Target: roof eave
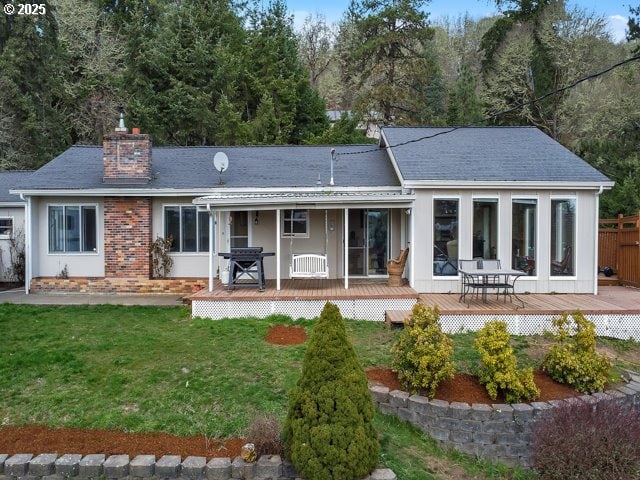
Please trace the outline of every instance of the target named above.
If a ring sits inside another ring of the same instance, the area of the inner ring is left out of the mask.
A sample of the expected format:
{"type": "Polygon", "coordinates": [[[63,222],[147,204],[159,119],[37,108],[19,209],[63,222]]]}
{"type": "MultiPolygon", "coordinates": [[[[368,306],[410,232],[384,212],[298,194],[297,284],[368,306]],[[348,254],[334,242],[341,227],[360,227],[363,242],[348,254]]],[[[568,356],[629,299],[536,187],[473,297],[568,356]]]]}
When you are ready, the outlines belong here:
{"type": "Polygon", "coordinates": [[[26,189],[10,190],[11,194],[30,196],[154,196],[191,196],[200,197],[222,192],[227,193],[254,193],[258,192],[271,193],[314,192],[322,194],[329,192],[400,192],[403,188],[397,184],[396,186],[374,186],[370,187],[356,186],[338,186],[330,187],[326,186],[312,187],[234,187],[215,186],[206,188],[190,188],[186,189],[166,188],[110,188],[88,189],[26,189]]]}
{"type": "Polygon", "coordinates": [[[504,181],[468,180],[464,181],[456,180],[406,180],[403,185],[407,188],[422,188],[441,189],[462,188],[485,189],[494,189],[527,190],[535,189],[554,190],[590,190],[609,189],[614,186],[614,182],[600,182],[592,181],[588,182],[580,181],[571,182],[565,181],[504,181]]]}

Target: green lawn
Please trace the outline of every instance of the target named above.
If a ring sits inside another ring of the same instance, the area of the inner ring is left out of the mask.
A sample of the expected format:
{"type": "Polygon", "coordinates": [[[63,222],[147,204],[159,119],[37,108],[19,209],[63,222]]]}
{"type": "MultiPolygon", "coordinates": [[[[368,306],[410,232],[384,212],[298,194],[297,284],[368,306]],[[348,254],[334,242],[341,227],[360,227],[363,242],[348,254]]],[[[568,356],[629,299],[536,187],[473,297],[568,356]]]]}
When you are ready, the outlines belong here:
{"type": "MultiPolygon", "coordinates": [[[[273,316],[267,319],[192,320],[187,307],[157,308],[151,307],[83,306],[48,307],[4,304],[0,308],[0,419],[4,425],[43,424],[56,427],[108,428],[129,431],[161,431],[179,435],[203,434],[211,438],[242,436],[255,411],[270,412],[283,419],[286,413],[287,393],[299,377],[305,346],[275,346],[262,341],[269,328],[274,323],[294,323],[287,317],[273,316]]],[[[382,461],[397,472],[401,479],[528,478],[530,474],[443,450],[418,430],[398,420],[378,414],[375,422],[382,435],[382,461]]],[[[347,321],[347,329],[363,365],[389,366],[391,362],[390,348],[398,331],[391,331],[383,323],[347,321]]],[[[463,371],[473,371],[478,357],[472,346],[475,334],[454,335],[456,365],[463,371]]],[[[614,343],[608,348],[639,351],[638,343],[614,343]]],[[[529,341],[521,338],[515,340],[518,352],[525,350],[529,341]]],[[[314,321],[296,321],[310,332],[314,321]]]]}

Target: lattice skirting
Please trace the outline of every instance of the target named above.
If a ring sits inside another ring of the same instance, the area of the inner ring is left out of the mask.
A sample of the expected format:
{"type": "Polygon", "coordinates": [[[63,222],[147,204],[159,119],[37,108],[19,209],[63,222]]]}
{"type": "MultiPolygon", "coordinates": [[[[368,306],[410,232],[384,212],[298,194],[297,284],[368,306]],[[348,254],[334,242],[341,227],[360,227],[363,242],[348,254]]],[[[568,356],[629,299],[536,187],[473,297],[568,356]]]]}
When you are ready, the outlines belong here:
{"type": "MultiPolygon", "coordinates": [[[[192,304],[192,316],[216,319],[240,317],[254,317],[263,318],[272,314],[285,314],[295,319],[300,318],[311,319],[319,316],[326,302],[325,300],[289,300],[231,301],[201,300],[193,299],[192,304]]],[[[384,321],[386,310],[410,310],[418,299],[408,298],[385,298],[380,299],[354,299],[332,300],[330,301],[338,306],[344,318],[361,320],[384,321]]]]}
{"type": "MultiPolygon", "coordinates": [[[[514,335],[537,335],[551,329],[551,320],[559,315],[541,314],[496,314],[440,314],[440,320],[444,331],[448,333],[455,333],[467,331],[479,331],[489,320],[498,319],[506,322],[510,333],[514,335]]],[[[585,314],[586,318],[595,323],[597,335],[627,340],[632,339],[640,342],[640,314],[610,313],[612,314],[585,314]]]]}

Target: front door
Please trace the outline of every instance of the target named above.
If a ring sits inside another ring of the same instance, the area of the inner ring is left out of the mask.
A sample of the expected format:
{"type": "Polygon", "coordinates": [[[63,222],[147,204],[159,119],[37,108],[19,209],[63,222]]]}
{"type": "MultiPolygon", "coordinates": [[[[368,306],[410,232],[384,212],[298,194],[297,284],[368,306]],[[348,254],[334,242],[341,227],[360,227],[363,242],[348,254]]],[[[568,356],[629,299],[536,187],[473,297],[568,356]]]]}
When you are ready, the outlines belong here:
{"type": "Polygon", "coordinates": [[[389,227],[389,209],[354,209],[349,211],[349,237],[348,242],[349,276],[364,276],[387,275],[386,265],[388,259],[389,227]]]}

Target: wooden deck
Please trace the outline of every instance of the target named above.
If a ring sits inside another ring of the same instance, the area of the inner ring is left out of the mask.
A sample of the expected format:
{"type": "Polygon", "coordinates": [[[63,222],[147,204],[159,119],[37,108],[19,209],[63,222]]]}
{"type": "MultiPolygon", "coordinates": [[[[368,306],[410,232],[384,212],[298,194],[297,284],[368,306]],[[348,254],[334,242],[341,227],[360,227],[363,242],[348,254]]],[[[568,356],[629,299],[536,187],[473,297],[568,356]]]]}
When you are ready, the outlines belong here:
{"type": "MultiPolygon", "coordinates": [[[[613,314],[640,315],[640,289],[617,286],[601,286],[598,295],[582,294],[519,294],[519,298],[525,303],[523,308],[517,300],[505,303],[501,297],[497,301],[495,295],[488,294],[488,301],[485,305],[480,298],[467,299],[465,303],[459,302],[459,294],[420,294],[420,302],[431,307],[437,305],[442,315],[460,315],[464,316],[485,315],[559,315],[565,312],[572,312],[579,309],[583,314],[602,315],[613,314]]],[[[410,312],[406,311],[388,311],[386,317],[387,323],[402,323],[408,316],[410,312]]]]}
{"type": "Polygon", "coordinates": [[[525,303],[523,308],[516,300],[504,303],[502,297],[497,301],[494,295],[489,294],[489,301],[485,304],[478,298],[467,299],[466,303],[458,302],[459,294],[420,294],[421,302],[427,305],[438,305],[441,313],[458,314],[485,314],[494,312],[524,314],[557,314],[578,309],[585,313],[603,314],[608,313],[627,313],[636,314],[640,313],[640,289],[615,286],[604,286],[599,288],[599,295],[581,294],[518,294],[519,298],[525,303]]]}
{"type": "Polygon", "coordinates": [[[287,279],[281,281],[281,290],[276,290],[276,280],[267,280],[265,290],[260,292],[256,286],[238,287],[228,291],[227,286],[216,280],[213,291],[203,290],[191,296],[191,300],[242,301],[253,301],[276,300],[286,301],[311,300],[325,300],[372,299],[394,298],[399,299],[418,299],[420,295],[415,290],[408,286],[392,287],[387,286],[386,280],[349,279],[349,288],[345,290],[343,280],[335,279],[299,279],[291,280],[287,279]]]}

